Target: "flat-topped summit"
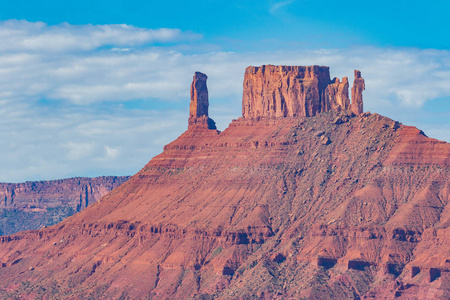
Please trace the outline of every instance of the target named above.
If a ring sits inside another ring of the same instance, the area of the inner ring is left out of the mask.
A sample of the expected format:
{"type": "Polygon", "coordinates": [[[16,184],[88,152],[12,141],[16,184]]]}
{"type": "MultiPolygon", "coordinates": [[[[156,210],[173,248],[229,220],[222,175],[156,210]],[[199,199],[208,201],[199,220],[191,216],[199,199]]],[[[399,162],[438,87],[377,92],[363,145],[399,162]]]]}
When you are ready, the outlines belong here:
{"type": "MultiPolygon", "coordinates": [[[[338,111],[350,109],[350,100],[348,94],[348,80],[345,76],[340,83],[338,78],[330,79],[329,67],[321,66],[284,66],[264,65],[260,67],[249,66],[245,71],[243,88],[242,113],[244,118],[272,117],[309,117],[325,111],[338,111]]],[[[356,78],[352,90],[352,101],[358,103],[356,107],[352,102],[352,111],[358,115],[362,113],[362,92],[364,88],[364,82],[359,71],[355,71],[356,78]]]]}
{"type": "MultiPolygon", "coordinates": [[[[347,77],[330,79],[329,67],[323,66],[285,66],[263,65],[259,67],[250,66],[246,68],[244,77],[242,105],[242,117],[249,119],[289,117],[310,117],[326,111],[351,111],[356,115],[363,114],[363,100],[362,93],[365,88],[365,83],[359,70],[354,71],[355,78],[351,92],[352,102],[349,97],[349,85],[347,77]]],[[[207,75],[200,72],[195,72],[191,86],[190,97],[189,127],[216,129],[215,123],[208,115],[209,102],[207,84],[207,75]]]]}

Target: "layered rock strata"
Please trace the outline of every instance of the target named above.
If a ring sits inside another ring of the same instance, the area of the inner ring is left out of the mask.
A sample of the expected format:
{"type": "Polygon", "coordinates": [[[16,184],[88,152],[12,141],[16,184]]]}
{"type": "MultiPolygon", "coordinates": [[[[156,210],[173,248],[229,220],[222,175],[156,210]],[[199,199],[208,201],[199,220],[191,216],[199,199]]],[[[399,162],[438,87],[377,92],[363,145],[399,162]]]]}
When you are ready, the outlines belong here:
{"type": "Polygon", "coordinates": [[[421,131],[376,114],[364,113],[357,116],[350,111],[331,110],[309,117],[256,118],[244,117],[236,119],[222,132],[199,126],[190,127],[128,181],[86,209],[56,226],[0,238],[0,295],[4,297],[100,299],[295,299],[450,299],[450,144],[426,137],[421,131]]]}
{"type": "MultiPolygon", "coordinates": [[[[264,65],[260,67],[249,67],[245,70],[243,89],[242,114],[244,118],[250,118],[269,117],[267,118],[314,116],[321,112],[333,110],[334,111],[349,110],[351,106],[348,91],[349,86],[347,77],[343,78],[341,83],[338,78],[330,79],[329,67],[319,66],[282,66],[264,65]]],[[[356,86],[352,87],[352,101],[358,103],[354,112],[358,115],[362,113],[362,91],[364,87],[364,82],[359,71],[355,71],[355,75],[360,76],[355,81],[356,86]]]]}

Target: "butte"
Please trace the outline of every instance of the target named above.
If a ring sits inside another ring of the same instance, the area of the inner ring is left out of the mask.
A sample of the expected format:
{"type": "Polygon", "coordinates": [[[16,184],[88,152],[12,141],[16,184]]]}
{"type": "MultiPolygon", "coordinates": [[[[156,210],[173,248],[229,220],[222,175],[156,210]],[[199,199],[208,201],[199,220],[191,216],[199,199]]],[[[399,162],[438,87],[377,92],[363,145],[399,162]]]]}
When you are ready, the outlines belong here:
{"type": "Polygon", "coordinates": [[[350,98],[348,78],[331,80],[328,67],[273,66],[247,67],[245,74],[241,116],[220,133],[208,113],[207,75],[195,73],[192,85],[188,129],[125,183],[79,213],[52,227],[1,237],[0,258],[0,294],[5,297],[84,299],[89,298],[120,299],[334,299],[449,299],[450,250],[450,144],[427,137],[419,129],[401,124],[381,115],[363,112],[362,92],[366,86],[360,72],[356,70],[350,98]]]}

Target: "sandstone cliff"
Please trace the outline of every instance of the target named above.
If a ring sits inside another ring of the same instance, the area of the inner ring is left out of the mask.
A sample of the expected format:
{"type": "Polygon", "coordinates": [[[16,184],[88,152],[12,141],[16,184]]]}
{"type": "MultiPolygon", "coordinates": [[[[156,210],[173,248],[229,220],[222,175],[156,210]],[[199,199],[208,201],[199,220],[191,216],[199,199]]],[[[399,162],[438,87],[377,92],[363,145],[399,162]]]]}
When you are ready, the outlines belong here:
{"type": "MultiPolygon", "coordinates": [[[[264,65],[260,67],[249,67],[245,70],[242,109],[243,117],[248,118],[269,117],[267,118],[314,116],[318,113],[331,110],[338,111],[350,109],[350,100],[348,94],[348,80],[345,76],[341,82],[336,77],[331,81],[328,67],[318,66],[282,66],[264,65]]],[[[355,84],[352,90],[352,101],[358,104],[351,104],[356,107],[353,111],[358,115],[362,113],[362,92],[364,88],[364,82],[359,71],[355,71],[355,84]]]]}
{"type": "MultiPolygon", "coordinates": [[[[426,137],[421,131],[376,114],[364,113],[357,116],[350,111],[325,111],[312,117],[288,116],[276,118],[250,115],[236,119],[222,132],[199,126],[191,127],[129,180],[86,209],[55,226],[0,238],[0,294],[5,297],[76,298],[224,299],[449,299],[450,250],[450,144],[426,137]]],[[[339,91],[341,82],[333,81],[333,91],[339,91]]],[[[348,104],[344,93],[338,103],[348,104]]],[[[325,95],[328,86],[316,89],[325,95]]],[[[341,89],[345,91],[346,81],[342,80],[341,89]]]]}
{"type": "Polygon", "coordinates": [[[105,177],[87,178],[72,178],[59,180],[27,182],[23,183],[0,183],[0,212],[1,216],[0,225],[0,235],[11,234],[23,230],[37,229],[45,225],[52,225],[73,214],[85,208],[130,178],[127,176],[103,176],[105,177]]]}

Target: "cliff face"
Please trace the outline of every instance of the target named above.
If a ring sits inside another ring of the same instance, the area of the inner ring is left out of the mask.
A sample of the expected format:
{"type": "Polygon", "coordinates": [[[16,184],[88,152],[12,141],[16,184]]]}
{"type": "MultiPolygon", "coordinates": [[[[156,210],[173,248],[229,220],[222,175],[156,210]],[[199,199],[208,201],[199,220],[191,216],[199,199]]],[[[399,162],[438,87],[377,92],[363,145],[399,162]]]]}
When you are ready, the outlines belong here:
{"type": "Polygon", "coordinates": [[[0,234],[11,234],[23,230],[37,229],[45,225],[52,225],[58,222],[72,214],[85,208],[99,199],[103,196],[130,178],[127,176],[106,176],[94,178],[72,178],[59,180],[27,182],[23,183],[0,183],[0,212],[2,217],[0,221],[0,234]]]}
{"type": "MultiPolygon", "coordinates": [[[[421,131],[376,114],[364,113],[357,116],[350,111],[331,110],[309,117],[244,117],[234,120],[223,133],[200,126],[192,126],[129,180],[83,211],[52,227],[0,238],[0,294],[11,296],[36,295],[40,297],[82,298],[219,299],[393,299],[445,299],[449,299],[450,153],[450,144],[426,137],[421,131]]],[[[341,82],[334,81],[333,90],[338,92],[341,82]]],[[[347,103],[342,92],[342,103],[347,103]]]]}
{"type": "MultiPolygon", "coordinates": [[[[348,90],[349,86],[347,77],[343,78],[342,83],[336,77],[331,81],[328,67],[318,66],[282,66],[264,65],[260,67],[249,67],[245,70],[242,109],[244,118],[248,118],[269,117],[267,118],[314,116],[321,112],[333,110],[333,111],[350,110],[350,100],[348,94],[348,90]]],[[[359,71],[355,72],[355,77],[358,73],[358,80],[355,79],[356,86],[352,87],[352,97],[353,101],[357,101],[359,109],[353,111],[358,115],[362,113],[362,91],[364,88],[364,82],[359,71]]]]}

